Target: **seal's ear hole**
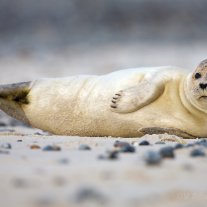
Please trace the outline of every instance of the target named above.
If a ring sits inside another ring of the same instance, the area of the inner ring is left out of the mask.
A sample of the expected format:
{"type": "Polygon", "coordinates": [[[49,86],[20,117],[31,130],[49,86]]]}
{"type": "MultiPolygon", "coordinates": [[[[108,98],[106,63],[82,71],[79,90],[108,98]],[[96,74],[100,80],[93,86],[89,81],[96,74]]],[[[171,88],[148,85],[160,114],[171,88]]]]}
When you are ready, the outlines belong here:
{"type": "Polygon", "coordinates": [[[194,79],[198,79],[201,78],[201,74],[200,73],[196,73],[194,77],[196,78],[194,79]]]}

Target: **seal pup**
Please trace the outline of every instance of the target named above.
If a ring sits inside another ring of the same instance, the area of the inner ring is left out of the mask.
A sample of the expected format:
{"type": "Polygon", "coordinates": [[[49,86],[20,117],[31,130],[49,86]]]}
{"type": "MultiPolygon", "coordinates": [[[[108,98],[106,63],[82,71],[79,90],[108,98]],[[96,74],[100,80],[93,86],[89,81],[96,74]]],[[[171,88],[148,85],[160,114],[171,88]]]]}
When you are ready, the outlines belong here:
{"type": "Polygon", "coordinates": [[[186,138],[207,137],[207,60],[203,60],[198,66],[193,73],[187,73],[183,69],[172,66],[168,66],[145,68],[137,68],[117,71],[112,73],[100,76],[79,75],[65,78],[41,79],[29,82],[6,85],[0,85],[0,108],[11,116],[24,122],[34,127],[60,135],[97,136],[132,137],[139,137],[145,134],[161,134],[165,133],[172,134],[186,138]]]}

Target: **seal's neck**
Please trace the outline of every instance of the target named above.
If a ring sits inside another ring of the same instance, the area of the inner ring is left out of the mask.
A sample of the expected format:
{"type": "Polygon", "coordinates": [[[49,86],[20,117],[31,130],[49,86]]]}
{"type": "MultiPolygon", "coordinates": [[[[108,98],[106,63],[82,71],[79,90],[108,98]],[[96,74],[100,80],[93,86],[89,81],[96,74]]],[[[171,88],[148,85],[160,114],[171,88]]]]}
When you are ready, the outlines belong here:
{"type": "Polygon", "coordinates": [[[207,114],[207,110],[205,110],[198,105],[198,103],[196,103],[196,98],[195,100],[191,94],[192,93],[191,90],[190,86],[191,82],[192,73],[191,73],[186,77],[182,79],[180,86],[180,90],[179,90],[181,101],[185,108],[191,113],[201,116],[206,116],[207,114]]]}

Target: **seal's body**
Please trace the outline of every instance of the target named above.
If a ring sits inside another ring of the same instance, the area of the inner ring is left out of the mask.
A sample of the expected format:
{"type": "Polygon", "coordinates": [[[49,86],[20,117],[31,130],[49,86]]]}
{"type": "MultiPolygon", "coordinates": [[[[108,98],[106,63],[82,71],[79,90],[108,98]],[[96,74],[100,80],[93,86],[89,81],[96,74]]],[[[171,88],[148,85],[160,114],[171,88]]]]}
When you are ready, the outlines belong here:
{"type": "MultiPolygon", "coordinates": [[[[143,136],[143,134],[164,133],[174,134],[188,138],[197,137],[207,137],[207,115],[201,106],[198,107],[191,99],[189,84],[192,76],[191,74],[187,75],[182,69],[170,66],[165,67],[149,68],[142,68],[123,70],[100,76],[74,76],[66,78],[54,79],[41,79],[28,83],[28,93],[24,96],[20,93],[15,99],[8,95],[1,96],[1,89],[0,92],[0,107],[9,114],[32,125],[34,127],[42,129],[56,134],[63,135],[96,136],[135,137],[143,136]],[[11,101],[16,103],[9,108],[4,105],[10,105],[11,101]],[[13,113],[17,107],[19,112],[13,113]]],[[[8,90],[5,85],[3,91],[7,90],[6,94],[11,94],[12,89],[8,90]]],[[[15,84],[15,90],[19,91],[23,90],[21,84],[18,90],[15,84]]]]}

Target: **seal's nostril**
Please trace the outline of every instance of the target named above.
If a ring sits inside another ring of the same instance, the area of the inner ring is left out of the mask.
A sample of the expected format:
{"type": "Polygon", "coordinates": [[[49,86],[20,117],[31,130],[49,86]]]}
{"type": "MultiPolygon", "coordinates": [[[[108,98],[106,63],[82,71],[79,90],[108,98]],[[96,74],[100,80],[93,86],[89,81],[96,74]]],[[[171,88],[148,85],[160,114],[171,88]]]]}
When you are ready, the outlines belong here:
{"type": "Polygon", "coordinates": [[[200,83],[199,85],[201,89],[206,89],[207,88],[207,84],[200,83]]]}

